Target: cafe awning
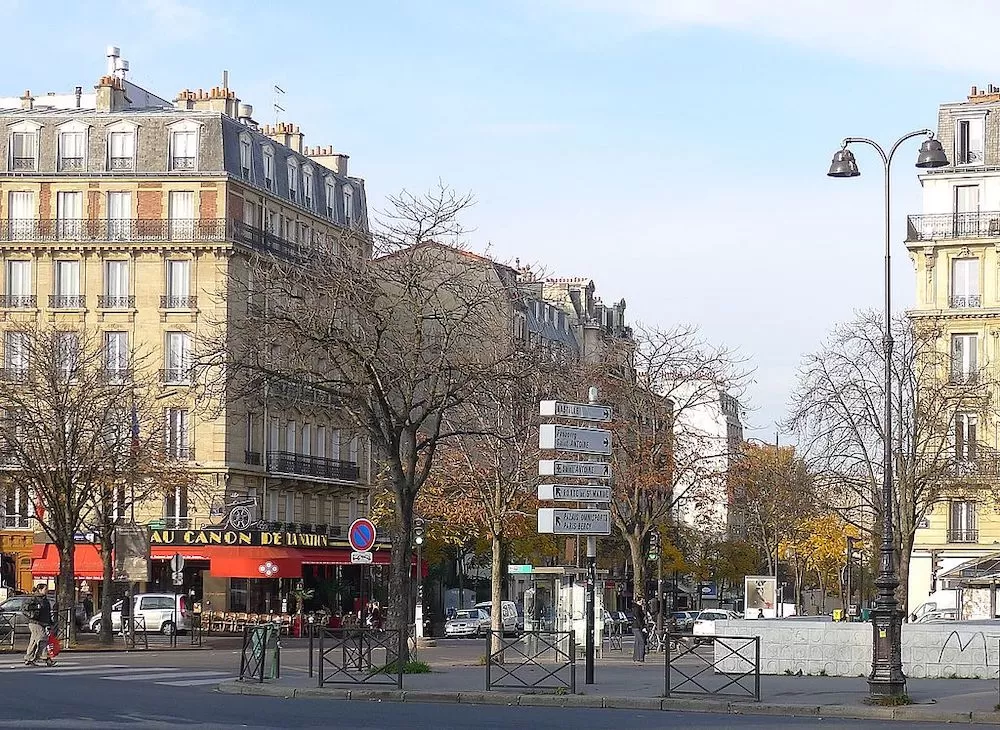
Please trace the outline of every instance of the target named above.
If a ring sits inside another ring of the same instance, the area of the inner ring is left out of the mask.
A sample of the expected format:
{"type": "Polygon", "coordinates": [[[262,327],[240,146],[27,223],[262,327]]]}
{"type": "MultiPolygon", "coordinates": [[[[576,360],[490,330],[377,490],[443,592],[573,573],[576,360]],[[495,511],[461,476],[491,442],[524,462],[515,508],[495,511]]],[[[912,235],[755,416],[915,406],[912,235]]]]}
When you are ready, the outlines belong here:
{"type": "MultiPolygon", "coordinates": [[[[74,575],[76,580],[84,580],[99,581],[103,579],[103,566],[101,554],[97,546],[92,544],[76,544],[73,557],[74,567],[74,575]]],[[[56,545],[52,544],[35,544],[33,548],[32,563],[32,575],[36,578],[54,578],[58,576],[60,565],[59,557],[56,545]]]]}

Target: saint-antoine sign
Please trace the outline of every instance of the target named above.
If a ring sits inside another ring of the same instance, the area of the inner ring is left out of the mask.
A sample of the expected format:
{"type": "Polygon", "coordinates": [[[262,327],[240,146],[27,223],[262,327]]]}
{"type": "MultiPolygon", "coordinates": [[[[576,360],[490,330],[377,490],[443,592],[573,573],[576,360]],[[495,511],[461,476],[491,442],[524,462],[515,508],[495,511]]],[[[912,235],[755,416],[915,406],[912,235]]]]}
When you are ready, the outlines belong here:
{"type": "Polygon", "coordinates": [[[149,545],[190,546],[269,546],[292,547],[331,547],[328,535],[305,534],[277,531],[241,530],[208,528],[197,530],[159,529],[150,529],[149,545]]]}

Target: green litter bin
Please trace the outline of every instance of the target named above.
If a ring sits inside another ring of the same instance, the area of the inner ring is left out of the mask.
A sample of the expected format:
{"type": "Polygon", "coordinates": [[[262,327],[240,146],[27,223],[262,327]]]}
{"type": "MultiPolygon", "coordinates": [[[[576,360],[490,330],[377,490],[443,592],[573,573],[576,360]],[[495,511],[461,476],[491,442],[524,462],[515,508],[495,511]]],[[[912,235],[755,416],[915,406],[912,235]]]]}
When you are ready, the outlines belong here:
{"type": "Polygon", "coordinates": [[[870,619],[870,609],[864,607],[861,612],[861,620],[867,623],[870,619]]]}

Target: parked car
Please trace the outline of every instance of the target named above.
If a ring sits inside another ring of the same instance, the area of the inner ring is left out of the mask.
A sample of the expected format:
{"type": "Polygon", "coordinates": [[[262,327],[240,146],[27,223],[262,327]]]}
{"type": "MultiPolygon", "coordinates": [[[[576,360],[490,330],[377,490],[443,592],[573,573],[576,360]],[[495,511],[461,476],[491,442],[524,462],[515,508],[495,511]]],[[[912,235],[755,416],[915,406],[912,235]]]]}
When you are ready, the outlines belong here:
{"type": "MultiPolygon", "coordinates": [[[[146,632],[155,632],[170,635],[177,631],[186,631],[191,628],[192,618],[187,605],[187,596],[182,594],[149,593],[134,595],[133,615],[143,618],[146,632]]],[[[121,631],[124,599],[116,602],[112,605],[112,632],[121,631]]],[[[100,631],[102,618],[100,611],[90,619],[90,629],[96,633],[100,631]]]]}
{"type": "Polygon", "coordinates": [[[925,612],[912,623],[926,623],[937,622],[958,621],[957,609],[939,609],[925,612]]]}
{"type": "Polygon", "coordinates": [[[462,609],[455,612],[454,617],[447,620],[445,626],[445,636],[449,638],[466,637],[484,637],[490,628],[490,615],[486,610],[478,608],[462,609]]]}
{"type": "Polygon", "coordinates": [[[692,611],[676,611],[671,615],[675,621],[676,629],[679,632],[688,632],[692,631],[696,618],[697,613],[692,611]]]}
{"type": "MultiPolygon", "coordinates": [[[[518,630],[517,626],[518,616],[516,605],[513,601],[501,601],[501,621],[502,629],[505,634],[516,634],[518,630]]],[[[484,610],[490,617],[492,610],[492,603],[489,601],[476,603],[474,608],[484,610]]]]}
{"type": "Polygon", "coordinates": [[[517,607],[517,631],[520,633],[525,630],[525,618],[523,606],[519,605],[517,607]]]}
{"type": "Polygon", "coordinates": [[[721,621],[738,620],[738,614],[733,611],[722,609],[707,609],[700,612],[694,622],[692,633],[694,634],[696,643],[700,643],[704,641],[712,642],[712,637],[716,634],[716,622],[721,621]]]}
{"type": "MultiPolygon", "coordinates": [[[[6,620],[4,624],[8,622],[13,626],[16,634],[29,634],[27,617],[23,613],[24,605],[35,596],[32,594],[20,594],[9,598],[0,604],[0,613],[6,620]]],[[[74,618],[77,630],[82,630],[86,623],[86,614],[82,603],[77,603],[74,608],[74,618]]],[[[53,612],[54,620],[56,608],[54,597],[50,594],[47,599],[53,612]]]]}

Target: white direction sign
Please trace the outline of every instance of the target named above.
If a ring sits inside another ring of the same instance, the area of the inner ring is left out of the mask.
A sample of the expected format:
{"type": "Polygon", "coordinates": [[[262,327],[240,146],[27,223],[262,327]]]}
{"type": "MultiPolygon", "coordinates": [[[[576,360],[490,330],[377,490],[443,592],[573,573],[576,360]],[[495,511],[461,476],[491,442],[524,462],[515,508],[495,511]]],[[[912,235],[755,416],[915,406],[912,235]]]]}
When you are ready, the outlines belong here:
{"type": "Polygon", "coordinates": [[[611,487],[566,485],[542,484],[537,487],[538,500],[547,501],[597,502],[610,502],[612,492],[611,487]]]}
{"type": "Polygon", "coordinates": [[[563,402],[552,400],[542,400],[540,404],[540,415],[570,418],[589,421],[608,422],[612,420],[613,412],[611,407],[599,405],[563,402]]]}
{"type": "Polygon", "coordinates": [[[584,535],[611,535],[611,514],[609,510],[562,509],[555,508],[539,508],[538,513],[538,532],[545,534],[584,535]]]}
{"type": "Polygon", "coordinates": [[[539,460],[539,475],[546,476],[592,478],[601,479],[611,479],[611,464],[607,462],[599,462],[564,460],[539,460]]]}
{"type": "Polygon", "coordinates": [[[553,449],[586,454],[605,455],[611,455],[611,432],[607,430],[574,427],[552,424],[542,424],[539,428],[539,449],[553,449]]]}
{"type": "Polygon", "coordinates": [[[351,564],[371,564],[373,561],[373,557],[371,551],[352,551],[351,556],[351,564]]]}

